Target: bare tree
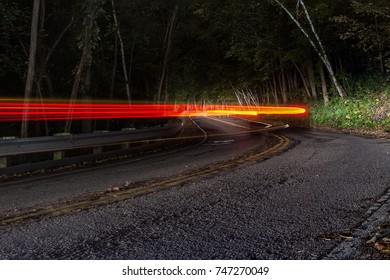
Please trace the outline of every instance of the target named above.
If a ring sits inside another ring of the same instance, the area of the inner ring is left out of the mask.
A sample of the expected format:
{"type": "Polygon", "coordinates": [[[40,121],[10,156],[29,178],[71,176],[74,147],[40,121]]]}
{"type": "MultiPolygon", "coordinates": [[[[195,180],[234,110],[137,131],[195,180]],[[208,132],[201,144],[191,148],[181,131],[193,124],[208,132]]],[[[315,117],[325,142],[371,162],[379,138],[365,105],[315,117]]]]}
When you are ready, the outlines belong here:
{"type": "Polygon", "coordinates": [[[317,93],[315,79],[313,64],[312,58],[309,54],[306,61],[307,65],[307,69],[309,84],[311,92],[311,95],[313,99],[317,99],[317,93]]]}
{"type": "MultiPolygon", "coordinates": [[[[52,98],[54,95],[50,77],[48,71],[47,66],[55,50],[61,41],[66,32],[68,31],[72,24],[74,19],[72,16],[69,22],[64,28],[58,36],[51,47],[45,49],[43,45],[42,40],[39,40],[45,32],[46,8],[46,0],[41,0],[40,8],[39,31],[40,36],[38,38],[38,42],[36,74],[36,78],[34,79],[38,96],[43,104],[42,81],[45,78],[49,93],[52,98]]],[[[44,120],[46,136],[49,134],[49,128],[48,121],[44,120]]]]}
{"type": "Polygon", "coordinates": [[[327,84],[324,71],[323,63],[320,61],[318,66],[319,68],[320,76],[321,80],[322,92],[325,105],[326,104],[329,102],[329,98],[327,84]]]}
{"type": "Polygon", "coordinates": [[[122,37],[120,31],[116,14],[116,12],[114,0],[111,0],[112,10],[114,22],[114,26],[116,30],[117,37],[119,40],[120,48],[121,52],[122,64],[123,73],[125,81],[126,91],[129,103],[131,102],[130,88],[129,85],[129,78],[127,73],[125,55],[124,50],[124,46],[122,37]]]}
{"type": "Polygon", "coordinates": [[[97,16],[99,5],[100,0],[87,0],[86,16],[84,20],[84,27],[81,40],[82,52],[75,76],[74,82],[72,88],[70,99],[70,107],[67,120],[65,124],[64,131],[65,133],[69,133],[71,128],[72,121],[73,105],[75,104],[79,90],[80,84],[84,76],[88,73],[88,69],[90,66],[92,58],[92,47],[94,30],[96,29],[95,22],[97,16]]]}
{"type": "Polygon", "coordinates": [[[284,66],[280,51],[279,49],[279,53],[280,71],[280,75],[281,93],[284,105],[285,104],[288,102],[287,92],[286,77],[284,66]]]}
{"type": "Polygon", "coordinates": [[[309,24],[310,28],[312,34],[311,35],[306,31],[298,20],[285,6],[280,0],[271,0],[281,7],[288,15],[298,27],[304,35],[309,41],[323,62],[328,71],[328,72],[337,92],[341,97],[345,97],[346,93],[342,87],[338,82],[330,62],[327,55],[324,47],[315,29],[311,18],[303,1],[304,0],[297,0],[297,8],[302,7],[306,18],[309,24]]]}
{"type": "MultiPolygon", "coordinates": [[[[30,97],[31,99],[35,72],[36,56],[37,45],[38,29],[39,16],[40,4],[40,0],[34,0],[33,5],[31,28],[30,43],[29,58],[27,74],[26,81],[24,96],[25,107],[29,106],[28,105],[30,97]]],[[[23,114],[21,129],[21,137],[28,137],[28,111],[26,107],[23,114]]]]}
{"type": "Polygon", "coordinates": [[[292,60],[293,63],[302,80],[303,85],[305,89],[307,95],[309,99],[311,98],[311,94],[309,89],[308,84],[301,70],[298,66],[294,60],[292,60]]]}
{"type": "Polygon", "coordinates": [[[111,101],[113,99],[114,95],[115,80],[116,74],[117,62],[118,44],[118,36],[116,32],[115,37],[114,50],[113,61],[113,65],[111,74],[111,78],[109,92],[109,100],[111,101]]]}
{"type": "MultiPolygon", "coordinates": [[[[67,25],[66,25],[53,44],[48,50],[44,57],[43,57],[38,70],[37,73],[37,86],[38,90],[40,90],[42,81],[45,75],[47,78],[47,65],[53,53],[67,31],[68,31],[72,24],[74,19],[72,17],[67,25]]],[[[43,18],[40,20],[44,20],[43,18]]]]}
{"type": "MultiPolygon", "coordinates": [[[[168,62],[171,49],[173,36],[175,28],[177,15],[178,11],[178,4],[176,4],[174,9],[170,17],[167,27],[164,39],[164,57],[163,62],[162,69],[159,82],[158,89],[155,100],[160,101],[161,99],[161,95],[164,82],[165,79],[168,66],[168,62]]],[[[167,95],[165,98],[167,99],[167,95]]]]}

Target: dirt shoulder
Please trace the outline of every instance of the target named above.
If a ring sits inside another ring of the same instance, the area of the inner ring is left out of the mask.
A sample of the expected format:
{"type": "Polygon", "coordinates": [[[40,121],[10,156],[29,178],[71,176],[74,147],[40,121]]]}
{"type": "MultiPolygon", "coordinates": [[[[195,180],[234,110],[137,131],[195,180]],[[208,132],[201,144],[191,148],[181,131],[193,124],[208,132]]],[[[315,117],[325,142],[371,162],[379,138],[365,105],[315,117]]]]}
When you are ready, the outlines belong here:
{"type": "Polygon", "coordinates": [[[309,126],[312,128],[319,129],[319,130],[332,132],[349,134],[354,135],[365,137],[376,138],[385,138],[390,139],[390,132],[383,131],[379,130],[357,129],[337,128],[325,127],[309,126]]]}
{"type": "Polygon", "coordinates": [[[271,124],[275,126],[275,125],[288,124],[293,127],[314,128],[323,131],[348,134],[371,138],[383,138],[390,139],[390,131],[381,130],[377,129],[365,129],[339,128],[324,126],[316,126],[311,124],[308,117],[304,118],[292,117],[285,118],[267,117],[262,117],[261,120],[271,124]]]}

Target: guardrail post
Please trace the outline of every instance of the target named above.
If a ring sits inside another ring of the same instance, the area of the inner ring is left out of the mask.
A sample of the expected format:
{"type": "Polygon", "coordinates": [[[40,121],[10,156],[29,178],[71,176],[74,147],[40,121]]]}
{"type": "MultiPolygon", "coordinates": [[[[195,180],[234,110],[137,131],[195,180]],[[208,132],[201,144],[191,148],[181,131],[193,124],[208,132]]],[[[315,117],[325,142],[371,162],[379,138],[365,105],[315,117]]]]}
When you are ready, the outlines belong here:
{"type": "Polygon", "coordinates": [[[129,142],[126,142],[121,144],[121,149],[128,149],[129,147],[129,142]]]}
{"type": "MultiPolygon", "coordinates": [[[[0,168],[6,168],[8,165],[8,160],[6,156],[2,157],[0,157],[0,168]]],[[[3,136],[5,137],[1,137],[0,140],[12,140],[18,138],[15,136],[3,136]]]]}
{"type": "MultiPolygon", "coordinates": [[[[125,142],[121,144],[121,149],[128,149],[130,145],[130,143],[129,142],[125,142]]],[[[122,128],[121,131],[132,131],[137,129],[135,128],[133,128],[129,127],[127,128],[122,128]]]]}
{"type": "Polygon", "coordinates": [[[0,168],[6,168],[7,166],[7,157],[1,157],[0,160],[0,168]]]}
{"type": "MultiPolygon", "coordinates": [[[[97,154],[102,153],[102,151],[103,147],[101,146],[95,146],[97,147],[93,147],[93,154],[97,154]]],[[[96,130],[98,131],[93,131],[93,133],[107,133],[110,131],[106,130],[96,130]]]]}
{"type": "Polygon", "coordinates": [[[64,158],[65,156],[65,152],[63,151],[57,151],[53,152],[53,160],[60,160],[64,158]]]}
{"type": "MultiPolygon", "coordinates": [[[[60,160],[64,158],[65,158],[65,152],[60,150],[61,151],[54,151],[53,154],[53,160],[60,160]]],[[[58,133],[54,134],[54,136],[68,136],[72,134],[69,133],[58,133]]]]}

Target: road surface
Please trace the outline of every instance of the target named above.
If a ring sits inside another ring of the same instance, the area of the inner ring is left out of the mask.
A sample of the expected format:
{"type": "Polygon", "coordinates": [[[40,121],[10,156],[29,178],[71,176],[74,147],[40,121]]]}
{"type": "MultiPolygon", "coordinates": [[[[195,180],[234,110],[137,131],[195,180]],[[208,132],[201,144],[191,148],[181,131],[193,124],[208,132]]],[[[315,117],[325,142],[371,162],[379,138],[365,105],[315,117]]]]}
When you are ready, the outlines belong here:
{"type": "Polygon", "coordinates": [[[287,137],[290,144],[281,146],[281,150],[272,156],[259,151],[269,144],[265,136],[251,133],[237,134],[245,131],[245,121],[197,119],[197,123],[209,134],[233,133],[216,137],[209,137],[204,143],[192,148],[145,159],[139,159],[132,163],[100,167],[87,171],[70,173],[0,186],[0,205],[2,213],[9,213],[13,208],[30,207],[37,203],[51,207],[79,193],[80,187],[88,194],[116,184],[123,186],[124,182],[143,183],[142,190],[149,184],[155,191],[131,195],[114,203],[89,208],[57,216],[43,215],[33,220],[2,226],[0,230],[0,259],[322,259],[326,258],[345,259],[385,258],[366,245],[375,223],[384,223],[389,216],[390,162],[390,141],[385,139],[371,139],[306,129],[289,129],[277,133],[285,136],[267,136],[274,139],[270,149],[287,137]]]}

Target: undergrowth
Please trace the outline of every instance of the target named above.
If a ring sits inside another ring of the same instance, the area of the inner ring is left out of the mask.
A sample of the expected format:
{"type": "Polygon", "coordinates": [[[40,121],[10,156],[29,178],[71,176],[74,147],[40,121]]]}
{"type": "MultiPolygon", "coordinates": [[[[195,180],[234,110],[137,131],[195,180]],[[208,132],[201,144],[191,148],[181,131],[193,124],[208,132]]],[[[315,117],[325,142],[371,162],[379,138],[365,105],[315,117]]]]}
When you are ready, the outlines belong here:
{"type": "Polygon", "coordinates": [[[351,129],[371,129],[383,131],[390,131],[390,84],[384,79],[379,80],[371,78],[366,80],[356,82],[353,88],[351,89],[346,98],[332,97],[329,103],[325,105],[323,102],[312,102],[308,105],[310,114],[310,121],[311,125],[319,127],[326,127],[342,129],[342,128],[351,129]]]}

